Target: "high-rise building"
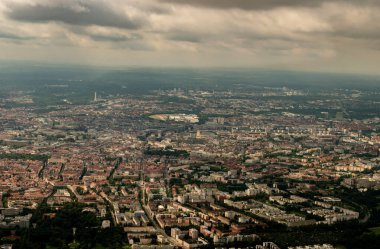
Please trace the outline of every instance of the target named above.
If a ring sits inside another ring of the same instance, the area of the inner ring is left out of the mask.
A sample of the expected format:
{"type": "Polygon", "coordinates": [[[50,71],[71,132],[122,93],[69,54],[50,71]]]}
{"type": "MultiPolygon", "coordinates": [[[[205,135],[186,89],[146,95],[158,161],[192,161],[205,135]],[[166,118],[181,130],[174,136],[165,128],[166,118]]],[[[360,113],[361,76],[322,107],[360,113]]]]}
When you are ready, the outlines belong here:
{"type": "Polygon", "coordinates": [[[95,92],[94,95],[94,102],[98,101],[97,100],[97,92],[95,92]]]}
{"type": "Polygon", "coordinates": [[[180,235],[181,231],[179,228],[171,228],[171,237],[176,238],[180,235]]]}
{"type": "Polygon", "coordinates": [[[198,239],[199,233],[197,229],[192,228],[192,229],[189,230],[189,236],[193,239],[198,239]]]}
{"type": "Polygon", "coordinates": [[[197,130],[196,135],[196,139],[202,139],[203,138],[200,130],[197,130]]]}

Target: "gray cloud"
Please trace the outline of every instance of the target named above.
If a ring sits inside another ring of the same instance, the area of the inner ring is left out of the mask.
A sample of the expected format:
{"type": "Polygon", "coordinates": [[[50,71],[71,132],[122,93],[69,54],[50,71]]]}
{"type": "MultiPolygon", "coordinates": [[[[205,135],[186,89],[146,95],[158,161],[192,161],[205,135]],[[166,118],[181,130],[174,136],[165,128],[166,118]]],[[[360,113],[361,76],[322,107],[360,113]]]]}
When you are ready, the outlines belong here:
{"type": "Polygon", "coordinates": [[[126,42],[142,40],[143,39],[142,35],[141,35],[137,33],[130,33],[126,34],[123,32],[112,32],[112,30],[107,29],[106,28],[107,32],[102,32],[99,30],[93,30],[85,27],[71,26],[69,30],[76,34],[88,37],[94,41],[105,42],[114,42],[118,43],[122,42],[126,42]]]}
{"type": "Polygon", "coordinates": [[[173,31],[170,33],[165,35],[165,38],[170,39],[168,40],[178,41],[195,43],[199,43],[202,42],[202,38],[205,36],[202,34],[201,34],[193,32],[174,31],[173,31]]]}
{"type": "Polygon", "coordinates": [[[95,25],[107,27],[113,27],[125,29],[136,29],[141,27],[145,21],[140,19],[133,19],[120,11],[111,8],[102,1],[82,1],[74,0],[64,4],[58,2],[46,4],[40,3],[34,4],[22,3],[8,3],[7,8],[8,6],[9,11],[5,13],[7,17],[13,20],[19,21],[36,23],[53,21],[62,22],[67,24],[87,26],[90,25],[95,25]]]}
{"type": "Polygon", "coordinates": [[[346,27],[336,27],[336,30],[332,31],[333,32],[320,33],[316,33],[316,35],[320,34],[334,38],[346,38],[358,40],[369,41],[373,40],[374,41],[379,42],[380,38],[380,32],[374,29],[374,30],[365,29],[359,30],[361,29],[350,29],[346,27]]]}
{"type": "Polygon", "coordinates": [[[21,41],[34,39],[33,37],[27,36],[22,36],[6,32],[1,32],[0,30],[0,39],[3,40],[8,40],[21,41]]]}
{"type": "Polygon", "coordinates": [[[153,47],[149,45],[149,43],[144,40],[144,36],[134,31],[132,32],[126,32],[128,31],[112,28],[87,27],[79,26],[67,26],[68,30],[79,37],[88,38],[95,43],[89,44],[89,47],[109,48],[117,50],[124,49],[139,51],[152,51],[153,47]]]}
{"type": "Polygon", "coordinates": [[[98,34],[85,34],[88,36],[93,40],[96,41],[103,41],[108,42],[106,41],[115,42],[125,42],[129,41],[140,40],[142,36],[138,35],[130,35],[132,36],[124,35],[116,35],[110,34],[112,35],[98,34]]]}
{"type": "Polygon", "coordinates": [[[322,5],[323,3],[340,2],[346,3],[348,2],[352,3],[369,4],[375,4],[380,5],[379,1],[375,0],[363,0],[359,1],[355,0],[190,0],[158,0],[158,1],[167,3],[176,4],[181,4],[191,6],[204,7],[222,9],[230,9],[234,8],[248,10],[265,10],[272,9],[280,7],[314,7],[322,5]]]}
{"type": "Polygon", "coordinates": [[[49,58],[54,61],[58,60],[89,63],[121,64],[158,65],[201,65],[263,66],[284,65],[309,67],[329,65],[337,70],[355,70],[358,65],[368,71],[378,72],[379,45],[380,37],[380,0],[179,0],[11,0],[0,0],[0,58],[49,58]]]}

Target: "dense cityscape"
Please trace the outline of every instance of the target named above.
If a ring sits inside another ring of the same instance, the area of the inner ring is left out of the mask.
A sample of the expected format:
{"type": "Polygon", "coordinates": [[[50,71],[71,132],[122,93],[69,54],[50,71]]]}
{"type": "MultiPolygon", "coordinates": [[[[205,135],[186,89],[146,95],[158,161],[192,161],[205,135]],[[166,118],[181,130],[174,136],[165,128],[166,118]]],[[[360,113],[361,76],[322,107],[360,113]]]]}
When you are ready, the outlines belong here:
{"type": "Polygon", "coordinates": [[[0,0],[0,249],[380,249],[380,0],[0,0]]]}
{"type": "Polygon", "coordinates": [[[0,240],[1,248],[213,248],[299,249],[362,248],[378,248],[380,237],[380,90],[376,84],[369,88],[347,86],[322,88],[279,83],[280,85],[252,85],[233,83],[160,85],[138,91],[134,87],[121,85],[110,92],[82,82],[79,76],[74,79],[49,78],[29,86],[4,85],[0,98],[0,240]]]}

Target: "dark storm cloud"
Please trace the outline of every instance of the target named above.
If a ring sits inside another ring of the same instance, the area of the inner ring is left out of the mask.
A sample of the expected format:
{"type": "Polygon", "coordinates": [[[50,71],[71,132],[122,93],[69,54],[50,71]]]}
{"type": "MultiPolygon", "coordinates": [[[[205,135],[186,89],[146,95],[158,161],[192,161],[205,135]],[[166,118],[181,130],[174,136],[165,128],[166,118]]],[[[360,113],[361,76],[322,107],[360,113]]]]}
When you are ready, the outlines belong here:
{"type": "Polygon", "coordinates": [[[73,25],[81,25],[83,26],[94,25],[127,29],[136,29],[140,27],[144,24],[144,20],[133,20],[125,14],[120,11],[111,8],[102,2],[94,1],[69,1],[68,3],[64,2],[53,2],[50,4],[20,4],[22,3],[14,4],[8,4],[7,6],[9,10],[5,15],[12,20],[35,23],[55,21],[73,25]],[[74,7],[69,3],[75,3],[74,7]]]}
{"type": "Polygon", "coordinates": [[[376,4],[380,5],[380,1],[374,0],[360,0],[362,1],[354,0],[190,0],[159,0],[157,1],[175,4],[180,4],[192,6],[205,7],[213,8],[226,9],[234,8],[248,10],[265,10],[272,9],[280,7],[314,7],[319,6],[324,3],[333,2],[345,2],[365,4],[376,4]]]}

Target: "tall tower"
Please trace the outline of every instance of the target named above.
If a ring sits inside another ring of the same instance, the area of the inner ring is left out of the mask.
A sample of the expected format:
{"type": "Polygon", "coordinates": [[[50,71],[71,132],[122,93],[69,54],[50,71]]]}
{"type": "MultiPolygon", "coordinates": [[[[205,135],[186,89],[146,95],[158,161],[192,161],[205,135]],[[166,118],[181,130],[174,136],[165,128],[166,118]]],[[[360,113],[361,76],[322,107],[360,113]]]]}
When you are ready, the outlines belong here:
{"type": "Polygon", "coordinates": [[[201,139],[202,137],[201,131],[199,130],[197,130],[196,135],[196,139],[201,139]]]}
{"type": "Polygon", "coordinates": [[[97,100],[97,92],[95,92],[94,95],[94,102],[98,101],[97,100]]]}

